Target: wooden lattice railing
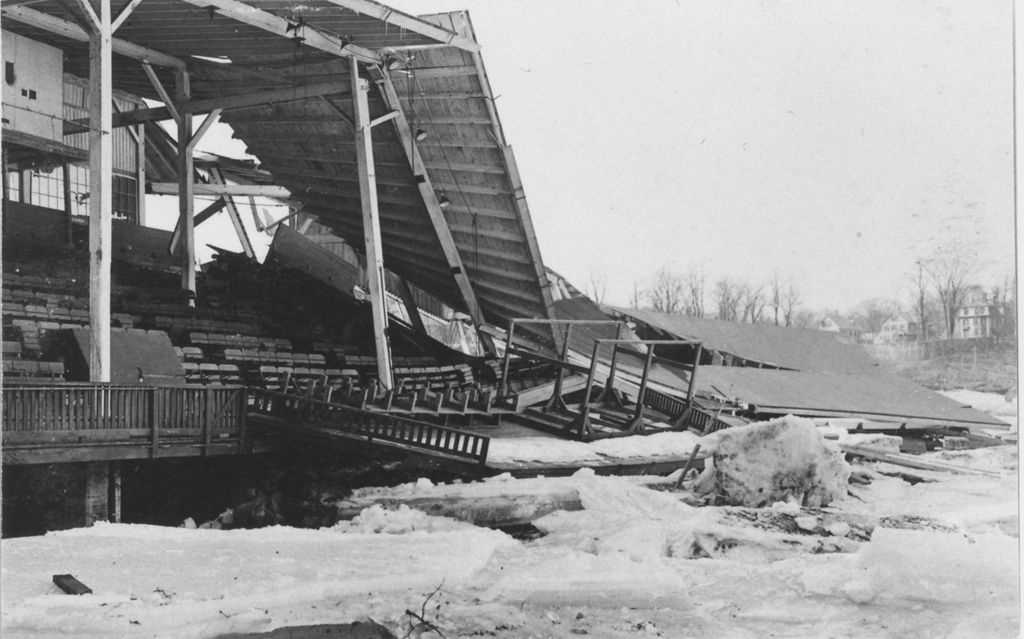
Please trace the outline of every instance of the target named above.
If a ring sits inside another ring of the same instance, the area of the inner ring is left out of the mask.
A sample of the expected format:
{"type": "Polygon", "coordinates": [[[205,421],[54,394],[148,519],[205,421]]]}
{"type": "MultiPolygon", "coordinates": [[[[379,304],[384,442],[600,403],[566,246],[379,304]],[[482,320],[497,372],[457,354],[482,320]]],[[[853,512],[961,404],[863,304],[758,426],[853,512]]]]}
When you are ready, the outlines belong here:
{"type": "Polygon", "coordinates": [[[485,464],[490,440],[487,436],[395,416],[375,411],[369,411],[341,404],[326,402],[301,396],[252,388],[253,403],[250,412],[286,419],[300,424],[319,426],[355,436],[368,442],[385,443],[396,446],[441,454],[485,464]]]}
{"type": "Polygon", "coordinates": [[[211,386],[155,387],[84,383],[42,384],[9,384],[2,389],[2,433],[4,446],[54,446],[76,444],[148,444],[156,453],[162,442],[187,440],[201,447],[228,439],[242,443],[245,437],[246,389],[239,386],[211,386]]]}

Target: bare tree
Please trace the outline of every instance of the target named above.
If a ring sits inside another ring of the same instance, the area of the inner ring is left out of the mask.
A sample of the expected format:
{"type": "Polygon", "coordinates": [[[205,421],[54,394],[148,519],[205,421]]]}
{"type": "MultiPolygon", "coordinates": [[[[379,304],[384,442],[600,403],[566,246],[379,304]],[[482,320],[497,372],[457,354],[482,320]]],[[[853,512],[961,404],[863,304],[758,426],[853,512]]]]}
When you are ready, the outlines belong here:
{"type": "Polygon", "coordinates": [[[667,268],[662,268],[657,272],[654,283],[647,291],[648,302],[655,311],[670,313],[675,313],[683,310],[684,287],[682,278],[675,272],[667,268]]]}
{"type": "Polygon", "coordinates": [[[760,321],[765,305],[765,298],[763,286],[754,286],[747,284],[743,284],[740,289],[740,303],[739,305],[742,310],[740,321],[754,323],[760,321]]]}
{"type": "Polygon", "coordinates": [[[630,308],[635,309],[640,309],[641,292],[638,284],[635,280],[633,283],[633,290],[629,300],[630,308]]]}
{"type": "Polygon", "coordinates": [[[873,298],[860,303],[855,314],[855,315],[865,332],[878,333],[887,319],[899,314],[901,310],[899,303],[893,300],[878,298],[873,298]]]}
{"type": "Polygon", "coordinates": [[[792,322],[789,325],[795,328],[811,328],[815,325],[816,315],[814,312],[807,310],[800,310],[792,313],[790,320],[792,322]]]}
{"type": "Polygon", "coordinates": [[[790,282],[781,303],[784,320],[784,325],[788,327],[793,326],[794,314],[798,305],[801,301],[799,292],[795,287],[792,282],[790,282]]]}
{"type": "Polygon", "coordinates": [[[716,305],[718,319],[729,321],[737,321],[739,308],[740,299],[738,287],[726,277],[716,282],[713,294],[713,299],[716,305]]]}
{"type": "Polygon", "coordinates": [[[919,260],[916,264],[917,268],[917,272],[912,279],[913,289],[913,304],[915,315],[915,319],[919,326],[919,341],[926,341],[928,338],[928,322],[929,318],[928,307],[928,281],[923,263],[919,260]]]}
{"type": "Polygon", "coordinates": [[[703,271],[692,270],[686,275],[685,284],[686,288],[685,313],[690,316],[700,318],[704,317],[705,313],[705,284],[706,278],[703,271]]]}
{"type": "Polygon", "coordinates": [[[780,316],[783,306],[783,293],[782,286],[778,272],[775,272],[772,276],[768,283],[768,302],[773,312],[773,322],[776,326],[780,325],[780,316]]]}
{"type": "Polygon", "coordinates": [[[591,272],[588,279],[587,292],[587,296],[599,305],[604,303],[605,295],[606,297],[607,279],[605,272],[599,274],[591,272]]]}
{"type": "Polygon", "coordinates": [[[928,273],[941,304],[944,322],[944,330],[947,338],[953,338],[958,309],[962,303],[971,278],[975,274],[976,266],[967,258],[966,251],[956,244],[937,250],[933,257],[922,262],[924,270],[928,273]]]}

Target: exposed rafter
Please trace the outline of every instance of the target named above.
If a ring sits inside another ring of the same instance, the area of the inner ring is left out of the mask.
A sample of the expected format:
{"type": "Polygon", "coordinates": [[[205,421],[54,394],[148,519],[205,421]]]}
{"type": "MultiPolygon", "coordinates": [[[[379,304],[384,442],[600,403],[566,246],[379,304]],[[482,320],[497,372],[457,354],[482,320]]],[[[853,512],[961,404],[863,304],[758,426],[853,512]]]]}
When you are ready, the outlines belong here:
{"type": "MultiPolygon", "coordinates": [[[[0,16],[79,42],[87,43],[90,35],[79,25],[24,6],[5,6],[0,9],[0,16]]],[[[112,38],[112,49],[114,53],[160,66],[178,69],[183,69],[187,66],[183,60],[143,46],[117,38],[112,38]]]]}
{"type": "MultiPolygon", "coordinates": [[[[348,95],[347,88],[337,81],[331,81],[273,90],[193,100],[181,104],[128,111],[115,114],[113,122],[114,127],[130,126],[147,122],[176,119],[175,112],[197,114],[206,113],[218,108],[227,111],[295,100],[301,100],[333,94],[348,95]]],[[[88,131],[88,120],[76,120],[64,124],[64,134],[69,135],[88,131]]]]}
{"type": "Polygon", "coordinates": [[[380,85],[385,102],[396,115],[393,120],[414,175],[420,193],[452,274],[455,279],[470,315],[478,325],[485,322],[472,285],[467,274],[449,226],[419,152],[415,144],[414,136],[404,112],[396,90],[386,69],[379,67],[375,71],[381,78],[380,85]]]}
{"type": "MultiPolygon", "coordinates": [[[[269,185],[219,184],[194,183],[194,195],[241,196],[257,196],[277,198],[288,198],[291,194],[285,187],[269,185]]],[[[149,184],[151,193],[163,195],[177,195],[179,191],[178,183],[171,182],[157,182],[149,184]]]]}
{"type": "Polygon", "coordinates": [[[449,46],[473,52],[481,50],[479,44],[471,39],[424,21],[411,15],[405,14],[378,3],[367,0],[327,0],[332,4],[346,8],[360,14],[369,16],[410,31],[441,42],[449,46]]]}
{"type": "MultiPolygon", "coordinates": [[[[283,37],[290,31],[294,29],[294,25],[284,18],[236,0],[183,0],[188,4],[208,10],[213,9],[218,13],[232,19],[283,37]]],[[[367,63],[380,63],[382,58],[379,53],[349,42],[337,35],[319,29],[307,23],[302,30],[303,46],[308,46],[337,56],[353,58],[367,63]]]]}

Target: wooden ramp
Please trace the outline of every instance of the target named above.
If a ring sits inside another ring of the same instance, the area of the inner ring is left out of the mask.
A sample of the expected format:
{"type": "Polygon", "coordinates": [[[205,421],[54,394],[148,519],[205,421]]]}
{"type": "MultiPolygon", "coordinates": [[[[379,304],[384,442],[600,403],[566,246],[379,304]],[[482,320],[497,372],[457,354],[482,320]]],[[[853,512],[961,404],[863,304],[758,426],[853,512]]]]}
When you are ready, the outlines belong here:
{"type": "Polygon", "coordinates": [[[489,437],[474,433],[435,425],[380,412],[364,410],[347,405],[322,401],[305,397],[257,389],[253,393],[254,403],[248,408],[252,427],[270,429],[280,435],[330,444],[352,441],[404,450],[433,457],[480,465],[486,464],[489,437]]]}

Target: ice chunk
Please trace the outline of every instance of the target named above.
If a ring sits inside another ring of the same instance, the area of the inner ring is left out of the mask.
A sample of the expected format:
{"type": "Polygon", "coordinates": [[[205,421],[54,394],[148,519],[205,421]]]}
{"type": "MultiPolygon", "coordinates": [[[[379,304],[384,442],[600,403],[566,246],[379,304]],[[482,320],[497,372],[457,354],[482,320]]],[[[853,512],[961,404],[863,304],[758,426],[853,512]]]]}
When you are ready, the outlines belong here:
{"type": "Polygon", "coordinates": [[[845,496],[850,469],[837,445],[826,441],[811,420],[788,416],[765,422],[720,431],[717,447],[703,477],[698,483],[699,490],[723,496],[726,503],[752,507],[761,507],[780,501],[794,501],[809,507],[819,507],[845,496]]]}

